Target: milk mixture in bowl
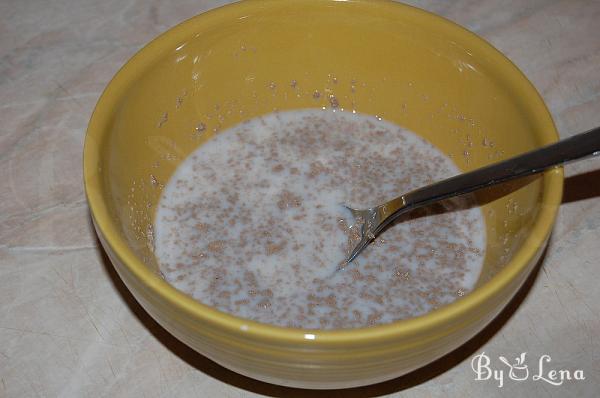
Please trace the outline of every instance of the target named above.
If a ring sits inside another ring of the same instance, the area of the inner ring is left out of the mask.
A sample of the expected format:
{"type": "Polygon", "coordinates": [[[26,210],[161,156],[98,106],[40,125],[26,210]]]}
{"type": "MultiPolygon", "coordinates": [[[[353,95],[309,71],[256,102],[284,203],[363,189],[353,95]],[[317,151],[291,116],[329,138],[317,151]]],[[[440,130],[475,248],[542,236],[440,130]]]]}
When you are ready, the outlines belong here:
{"type": "Polygon", "coordinates": [[[459,173],[453,162],[428,142],[403,128],[367,115],[311,109],[273,113],[250,120],[220,133],[190,155],[177,169],[164,189],[157,211],[155,226],[155,252],[164,278],[175,287],[203,303],[238,316],[276,325],[315,329],[352,328],[384,323],[424,314],[442,305],[450,303],[473,289],[481,271],[485,250],[485,229],[481,211],[469,195],[407,214],[385,231],[353,262],[340,269],[351,248],[349,241],[351,216],[341,204],[363,209],[379,204],[410,190],[459,173]]]}

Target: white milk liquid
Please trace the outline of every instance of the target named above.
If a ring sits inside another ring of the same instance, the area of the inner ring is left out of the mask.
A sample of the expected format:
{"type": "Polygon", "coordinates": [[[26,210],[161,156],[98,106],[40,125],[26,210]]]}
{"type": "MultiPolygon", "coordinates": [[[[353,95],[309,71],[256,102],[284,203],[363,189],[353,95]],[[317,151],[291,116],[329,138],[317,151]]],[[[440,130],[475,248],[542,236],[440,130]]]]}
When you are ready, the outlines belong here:
{"type": "Polygon", "coordinates": [[[179,166],[164,189],[155,221],[155,252],[163,275],[169,283],[203,303],[232,314],[266,323],[313,329],[350,328],[390,322],[422,314],[455,300],[473,288],[480,274],[485,250],[485,229],[481,212],[470,197],[457,199],[409,214],[383,233],[352,263],[336,271],[348,254],[348,224],[353,222],[341,203],[357,208],[374,206],[410,190],[456,174],[458,170],[451,160],[425,140],[396,125],[365,115],[319,110],[296,110],[269,114],[246,122],[220,133],[193,153],[179,166]]]}

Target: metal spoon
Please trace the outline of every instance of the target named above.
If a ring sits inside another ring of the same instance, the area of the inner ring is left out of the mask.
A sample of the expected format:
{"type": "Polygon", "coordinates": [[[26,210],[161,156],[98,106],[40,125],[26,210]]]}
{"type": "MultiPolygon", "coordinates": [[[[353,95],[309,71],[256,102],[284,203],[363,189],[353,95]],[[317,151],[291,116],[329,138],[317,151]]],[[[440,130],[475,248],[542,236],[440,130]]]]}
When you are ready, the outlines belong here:
{"type": "Polygon", "coordinates": [[[552,167],[590,156],[596,156],[600,154],[600,127],[588,131],[512,158],[437,182],[404,194],[383,204],[367,209],[354,209],[347,206],[360,227],[360,240],[351,252],[346,263],[352,262],[377,235],[388,225],[406,212],[446,199],[468,193],[514,179],[541,172],[552,167]]]}

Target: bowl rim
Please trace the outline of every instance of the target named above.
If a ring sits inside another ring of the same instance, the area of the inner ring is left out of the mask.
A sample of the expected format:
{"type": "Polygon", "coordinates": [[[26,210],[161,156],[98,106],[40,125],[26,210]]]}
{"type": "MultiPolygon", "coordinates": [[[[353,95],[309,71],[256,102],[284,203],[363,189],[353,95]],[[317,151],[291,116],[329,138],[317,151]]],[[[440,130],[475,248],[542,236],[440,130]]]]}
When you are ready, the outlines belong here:
{"type": "MultiPolygon", "coordinates": [[[[530,234],[513,257],[498,274],[461,299],[420,316],[380,325],[350,329],[333,329],[329,330],[290,328],[261,323],[229,314],[199,302],[173,287],[146,266],[134,253],[119,232],[119,228],[111,216],[102,194],[102,180],[99,176],[98,163],[101,144],[106,138],[118,102],[138,73],[169,50],[176,48],[199,31],[224,21],[263,8],[282,8],[288,6],[277,0],[261,0],[235,3],[216,8],[188,19],[163,33],[146,45],[124,64],[108,84],[97,103],[87,129],[83,153],[84,185],[89,208],[97,231],[107,251],[112,253],[151,293],[163,299],[191,318],[234,333],[243,333],[246,338],[281,344],[309,344],[313,347],[373,343],[411,336],[449,324],[453,320],[476,309],[479,303],[491,299],[510,284],[535,257],[551,232],[562,197],[563,181],[563,169],[559,168],[543,174],[542,204],[530,234]]],[[[435,24],[436,29],[450,32],[494,61],[499,61],[498,70],[505,74],[510,82],[526,94],[525,100],[535,112],[544,127],[539,138],[546,143],[556,141],[559,137],[550,113],[536,89],[520,70],[505,56],[485,40],[459,25],[433,13],[411,6],[390,1],[351,0],[347,2],[396,12],[401,8],[423,23],[435,24]]],[[[336,0],[323,1],[315,0],[295,0],[294,5],[339,2],[336,0]]]]}

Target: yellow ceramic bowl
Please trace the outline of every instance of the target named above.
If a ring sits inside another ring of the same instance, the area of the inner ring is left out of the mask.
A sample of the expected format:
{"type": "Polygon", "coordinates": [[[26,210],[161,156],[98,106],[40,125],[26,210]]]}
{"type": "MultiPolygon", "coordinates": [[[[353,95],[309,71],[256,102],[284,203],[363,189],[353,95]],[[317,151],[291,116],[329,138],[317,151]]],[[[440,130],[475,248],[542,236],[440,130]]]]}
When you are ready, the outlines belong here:
{"type": "Polygon", "coordinates": [[[312,388],[332,388],[358,386],[394,378],[426,364],[465,343],[495,317],[517,291],[534,266],[551,231],[562,192],[562,171],[556,170],[515,185],[480,194],[487,227],[488,244],[484,270],[474,293],[424,316],[377,327],[350,330],[316,331],[275,327],[228,315],[199,303],[168,285],[160,276],[152,251],[152,221],[160,191],[180,161],[217,131],[272,110],[329,106],[328,94],[335,94],[342,108],[380,116],[423,135],[448,154],[466,171],[557,140],[557,133],[547,109],[531,84],[507,58],[481,39],[451,22],[417,9],[390,2],[297,0],[293,1],[250,1],[220,8],[193,18],[166,32],[137,53],[114,77],[99,101],[89,125],[84,149],[84,169],[87,197],[99,237],[121,278],[143,307],[168,331],[197,351],[228,368],[254,378],[283,385],[312,388]],[[207,127],[202,137],[194,131],[199,122],[207,127]],[[317,99],[313,95],[316,89],[323,94],[317,99]]]}

